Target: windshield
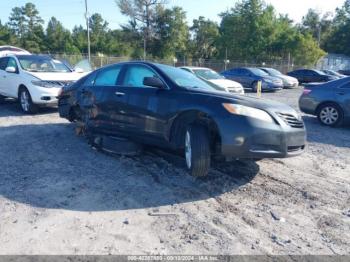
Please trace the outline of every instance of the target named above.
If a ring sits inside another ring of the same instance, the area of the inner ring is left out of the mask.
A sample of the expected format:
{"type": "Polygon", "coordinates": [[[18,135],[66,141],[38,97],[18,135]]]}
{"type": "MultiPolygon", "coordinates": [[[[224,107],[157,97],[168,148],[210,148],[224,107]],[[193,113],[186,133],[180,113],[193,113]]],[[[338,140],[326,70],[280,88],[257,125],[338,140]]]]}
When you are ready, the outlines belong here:
{"type": "Polygon", "coordinates": [[[55,60],[49,57],[43,56],[36,56],[27,55],[23,56],[17,56],[18,59],[22,68],[27,71],[32,72],[65,72],[71,72],[71,70],[59,60],[55,60]]]}
{"type": "Polygon", "coordinates": [[[342,76],[342,75],[335,71],[331,70],[324,70],[322,71],[326,73],[326,74],[338,76],[342,76]]]}
{"type": "Polygon", "coordinates": [[[255,75],[263,77],[265,76],[269,76],[269,74],[260,69],[256,68],[250,68],[249,70],[255,75]]]}
{"type": "Polygon", "coordinates": [[[265,68],[267,69],[263,69],[269,73],[267,74],[270,74],[272,76],[281,76],[282,74],[282,73],[275,69],[271,68],[265,68]]]}
{"type": "Polygon", "coordinates": [[[314,70],[314,72],[318,73],[320,75],[327,75],[325,73],[319,70],[314,70]]]}
{"type": "Polygon", "coordinates": [[[164,73],[168,75],[168,77],[172,79],[175,83],[181,87],[186,88],[191,88],[204,90],[211,91],[216,91],[218,90],[214,87],[208,84],[203,80],[197,77],[193,74],[181,69],[176,68],[171,66],[161,65],[159,64],[158,66],[164,73]]]}
{"type": "Polygon", "coordinates": [[[195,69],[193,70],[196,75],[205,79],[208,80],[224,79],[224,77],[220,75],[216,72],[212,70],[208,69],[195,69]]]}

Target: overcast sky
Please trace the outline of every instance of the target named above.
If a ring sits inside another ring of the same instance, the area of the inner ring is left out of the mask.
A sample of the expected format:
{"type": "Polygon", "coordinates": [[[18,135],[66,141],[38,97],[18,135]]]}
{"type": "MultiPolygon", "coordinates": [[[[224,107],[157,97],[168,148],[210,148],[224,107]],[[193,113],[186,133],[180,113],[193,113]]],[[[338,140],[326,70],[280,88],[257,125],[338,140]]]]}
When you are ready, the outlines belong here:
{"type": "MultiPolygon", "coordinates": [[[[74,25],[84,24],[84,0],[32,0],[31,2],[35,4],[39,10],[42,17],[46,22],[53,16],[59,19],[67,28],[72,29],[74,25]]],[[[333,12],[338,7],[342,6],[345,0],[267,0],[266,2],[274,5],[278,13],[288,14],[294,21],[299,22],[306,13],[309,8],[314,8],[322,12],[333,12]]],[[[169,6],[177,5],[182,7],[186,10],[189,23],[195,18],[202,16],[209,18],[218,22],[220,21],[218,14],[234,6],[235,0],[169,0],[169,6]]],[[[103,18],[108,21],[111,29],[119,28],[119,25],[127,22],[127,18],[120,14],[115,4],[114,0],[88,0],[89,6],[89,13],[97,12],[102,14],[103,18]]],[[[0,0],[0,20],[6,23],[13,7],[23,5],[29,0],[0,0]]]]}

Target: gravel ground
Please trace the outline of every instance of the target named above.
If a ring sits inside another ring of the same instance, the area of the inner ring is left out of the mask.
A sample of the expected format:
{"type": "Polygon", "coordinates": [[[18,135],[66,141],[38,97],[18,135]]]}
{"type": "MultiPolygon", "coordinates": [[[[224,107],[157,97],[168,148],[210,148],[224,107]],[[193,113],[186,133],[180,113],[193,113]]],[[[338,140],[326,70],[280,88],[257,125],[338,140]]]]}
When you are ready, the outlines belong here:
{"type": "MultiPolygon", "coordinates": [[[[304,116],[308,131],[308,148],[306,153],[296,158],[277,160],[263,160],[257,163],[243,162],[215,165],[207,179],[197,180],[187,175],[181,164],[153,152],[146,152],[140,156],[128,157],[112,157],[93,150],[82,137],[75,136],[73,125],[60,118],[55,110],[47,109],[35,116],[23,116],[16,103],[8,101],[0,106],[0,254],[214,254],[350,254],[350,128],[334,129],[320,126],[314,117],[304,116]]],[[[284,90],[275,94],[263,94],[263,96],[290,104],[295,107],[301,90],[284,90]]]]}

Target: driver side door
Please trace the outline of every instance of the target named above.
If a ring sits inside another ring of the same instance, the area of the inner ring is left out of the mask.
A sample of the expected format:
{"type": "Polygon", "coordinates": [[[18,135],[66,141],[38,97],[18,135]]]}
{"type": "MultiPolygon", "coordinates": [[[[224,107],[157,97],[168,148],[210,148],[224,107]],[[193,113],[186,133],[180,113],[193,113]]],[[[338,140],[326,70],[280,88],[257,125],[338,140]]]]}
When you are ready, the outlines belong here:
{"type": "Polygon", "coordinates": [[[152,143],[153,139],[158,139],[164,137],[167,120],[161,109],[167,101],[168,90],[144,85],[144,79],[147,77],[155,77],[160,78],[158,74],[151,67],[140,64],[129,64],[126,69],[121,85],[118,90],[127,97],[127,103],[124,107],[124,119],[127,119],[127,126],[126,133],[148,140],[143,142],[148,142],[152,143]]]}

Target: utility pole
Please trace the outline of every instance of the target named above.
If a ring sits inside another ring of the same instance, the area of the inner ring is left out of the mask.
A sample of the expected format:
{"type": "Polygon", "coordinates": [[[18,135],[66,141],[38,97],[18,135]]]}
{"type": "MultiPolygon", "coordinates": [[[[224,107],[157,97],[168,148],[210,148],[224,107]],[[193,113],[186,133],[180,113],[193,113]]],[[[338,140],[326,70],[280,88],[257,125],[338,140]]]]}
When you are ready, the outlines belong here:
{"type": "Polygon", "coordinates": [[[86,10],[85,14],[87,27],[88,49],[88,59],[90,63],[91,61],[91,49],[90,36],[90,32],[89,17],[90,19],[88,12],[88,7],[87,0],[85,0],[85,12],[86,10]]]}

